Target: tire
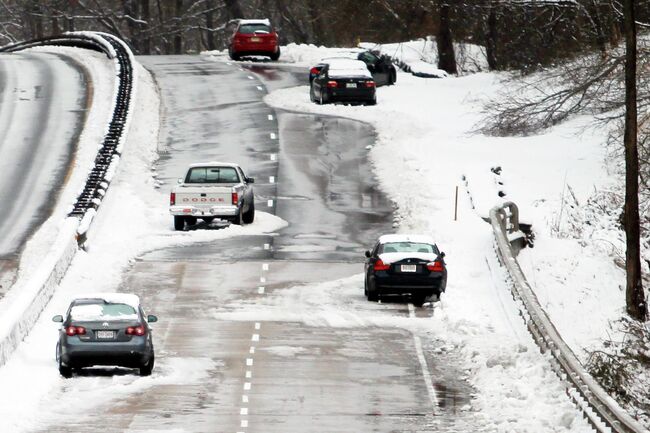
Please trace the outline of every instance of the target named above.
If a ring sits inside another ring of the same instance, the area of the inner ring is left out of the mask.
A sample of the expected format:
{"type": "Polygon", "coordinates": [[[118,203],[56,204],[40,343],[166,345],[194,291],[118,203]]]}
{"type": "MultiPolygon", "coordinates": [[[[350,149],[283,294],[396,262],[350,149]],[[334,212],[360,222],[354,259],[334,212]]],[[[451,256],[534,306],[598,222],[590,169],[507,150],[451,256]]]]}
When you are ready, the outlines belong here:
{"type": "Polygon", "coordinates": [[[61,376],[65,378],[71,378],[72,376],[72,368],[68,366],[64,366],[62,363],[61,359],[59,346],[57,344],[57,353],[58,369],[61,376]]]}
{"type": "Polygon", "coordinates": [[[184,229],[185,225],[185,218],[181,216],[174,216],[174,228],[176,231],[180,231],[184,229]]]}
{"type": "Polygon", "coordinates": [[[243,215],[241,209],[240,210],[237,215],[233,218],[232,223],[236,225],[243,225],[243,215]]]}
{"type": "Polygon", "coordinates": [[[396,82],[396,71],[391,71],[389,80],[388,85],[394,85],[396,82]]]}
{"type": "Polygon", "coordinates": [[[316,100],[313,90],[313,88],[310,84],[310,101],[314,103],[316,102],[316,100]]]}
{"type": "Polygon", "coordinates": [[[376,302],[380,299],[376,290],[370,290],[370,287],[368,287],[367,292],[367,297],[368,301],[372,302],[376,302]]]}
{"type": "Polygon", "coordinates": [[[142,366],[139,368],[139,372],[140,376],[150,376],[152,373],[155,363],[155,357],[152,353],[152,356],[150,360],[147,364],[142,366]]]}
{"type": "Polygon", "coordinates": [[[370,101],[365,105],[374,106],[378,103],[377,102],[376,96],[373,100],[370,101]]]}
{"type": "Polygon", "coordinates": [[[213,222],[214,218],[215,217],[207,217],[202,219],[205,223],[209,224],[213,222]]]}
{"type": "Polygon", "coordinates": [[[425,301],[426,297],[421,295],[417,295],[419,296],[413,296],[412,298],[412,302],[415,307],[422,307],[425,301]]]}
{"type": "Polygon", "coordinates": [[[233,48],[229,48],[228,52],[231,59],[231,60],[238,61],[240,60],[240,56],[233,52],[232,49],[233,48]]]}
{"type": "Polygon", "coordinates": [[[277,61],[279,59],[281,52],[279,46],[277,52],[273,53],[270,55],[270,59],[273,61],[277,61]]]}
{"type": "Polygon", "coordinates": [[[253,223],[255,216],[255,208],[254,203],[252,203],[249,209],[246,213],[243,214],[242,219],[243,223],[248,224],[249,224],[253,223]]]}
{"type": "Polygon", "coordinates": [[[196,224],[197,222],[197,218],[195,217],[185,217],[185,221],[187,225],[191,226],[196,224]]]}
{"type": "Polygon", "coordinates": [[[322,95],[322,90],[318,101],[319,105],[324,105],[325,103],[325,101],[322,95]]]}

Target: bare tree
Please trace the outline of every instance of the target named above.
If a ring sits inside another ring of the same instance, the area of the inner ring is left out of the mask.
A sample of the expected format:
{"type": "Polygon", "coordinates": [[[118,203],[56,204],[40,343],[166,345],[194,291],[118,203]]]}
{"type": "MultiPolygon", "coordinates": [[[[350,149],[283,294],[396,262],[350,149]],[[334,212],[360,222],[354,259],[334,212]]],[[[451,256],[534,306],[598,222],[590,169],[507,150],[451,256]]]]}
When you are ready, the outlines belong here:
{"type": "Polygon", "coordinates": [[[639,160],[637,144],[637,52],[635,10],[634,0],[624,0],[624,28],[626,44],[625,67],[625,128],[624,136],[626,179],[624,221],[626,236],[626,305],[628,314],[637,320],[644,321],[647,315],[647,308],[643,289],[640,256],[639,184],[639,160]]]}

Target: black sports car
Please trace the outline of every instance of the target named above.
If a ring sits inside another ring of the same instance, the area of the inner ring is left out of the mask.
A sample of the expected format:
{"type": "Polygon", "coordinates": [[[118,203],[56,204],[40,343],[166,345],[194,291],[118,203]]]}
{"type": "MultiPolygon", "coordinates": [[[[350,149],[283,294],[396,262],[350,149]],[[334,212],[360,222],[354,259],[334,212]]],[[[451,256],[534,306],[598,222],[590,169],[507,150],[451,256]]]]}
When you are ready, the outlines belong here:
{"type": "Polygon", "coordinates": [[[392,295],[410,296],[414,306],[421,306],[429,296],[439,298],[440,294],[446,290],[447,272],[444,260],[445,254],[439,250],[432,238],[420,235],[386,235],[380,237],[372,251],[366,251],[365,276],[365,294],[369,301],[376,301],[385,296],[392,295]]]}
{"type": "Polygon", "coordinates": [[[326,58],[321,61],[310,69],[309,77],[310,83],[330,61],[342,59],[354,59],[362,61],[365,63],[377,86],[390,85],[395,84],[397,77],[397,72],[395,67],[387,56],[378,56],[369,51],[358,52],[351,52],[349,56],[342,55],[341,57],[326,58]]]}
{"type": "Polygon", "coordinates": [[[310,85],[310,98],[312,102],[316,102],[321,104],[334,102],[359,103],[370,105],[376,105],[376,94],[375,83],[371,75],[363,62],[357,60],[343,59],[338,59],[329,63],[322,68],[320,72],[312,81],[310,85]]]}

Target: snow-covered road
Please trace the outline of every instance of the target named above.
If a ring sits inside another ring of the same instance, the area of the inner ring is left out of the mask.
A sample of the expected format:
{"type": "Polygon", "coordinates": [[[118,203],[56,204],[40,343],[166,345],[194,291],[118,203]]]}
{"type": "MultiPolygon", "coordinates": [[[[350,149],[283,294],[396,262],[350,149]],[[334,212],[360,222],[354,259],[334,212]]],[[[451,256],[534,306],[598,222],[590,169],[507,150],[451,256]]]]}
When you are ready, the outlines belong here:
{"type": "Polygon", "coordinates": [[[48,217],[66,180],[85,118],[85,112],[89,103],[87,95],[87,77],[80,66],[66,58],[54,54],[30,52],[32,53],[0,54],[0,234],[0,295],[11,284],[20,253],[26,241],[48,217]]]}

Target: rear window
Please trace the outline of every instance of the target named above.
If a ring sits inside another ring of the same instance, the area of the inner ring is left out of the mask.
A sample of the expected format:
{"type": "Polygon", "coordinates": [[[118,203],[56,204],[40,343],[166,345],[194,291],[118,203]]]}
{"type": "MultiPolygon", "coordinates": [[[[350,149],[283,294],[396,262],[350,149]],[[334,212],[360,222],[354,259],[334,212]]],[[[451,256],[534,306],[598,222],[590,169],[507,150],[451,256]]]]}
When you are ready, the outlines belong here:
{"type": "Polygon", "coordinates": [[[433,245],[424,243],[406,242],[392,242],[381,245],[379,250],[379,254],[386,253],[411,253],[415,252],[422,253],[438,253],[436,247],[433,245]]]}
{"type": "Polygon", "coordinates": [[[205,183],[218,184],[237,183],[240,181],[236,169],[232,167],[196,167],[190,169],[185,179],[185,183],[205,183]]]}
{"type": "Polygon", "coordinates": [[[136,310],[132,306],[121,303],[87,303],[75,305],[71,308],[70,314],[71,320],[82,321],[131,320],[137,320],[138,316],[136,310]]]}
{"type": "Polygon", "coordinates": [[[242,24],[239,28],[238,33],[244,34],[265,33],[271,33],[271,27],[265,24],[242,24]]]}

